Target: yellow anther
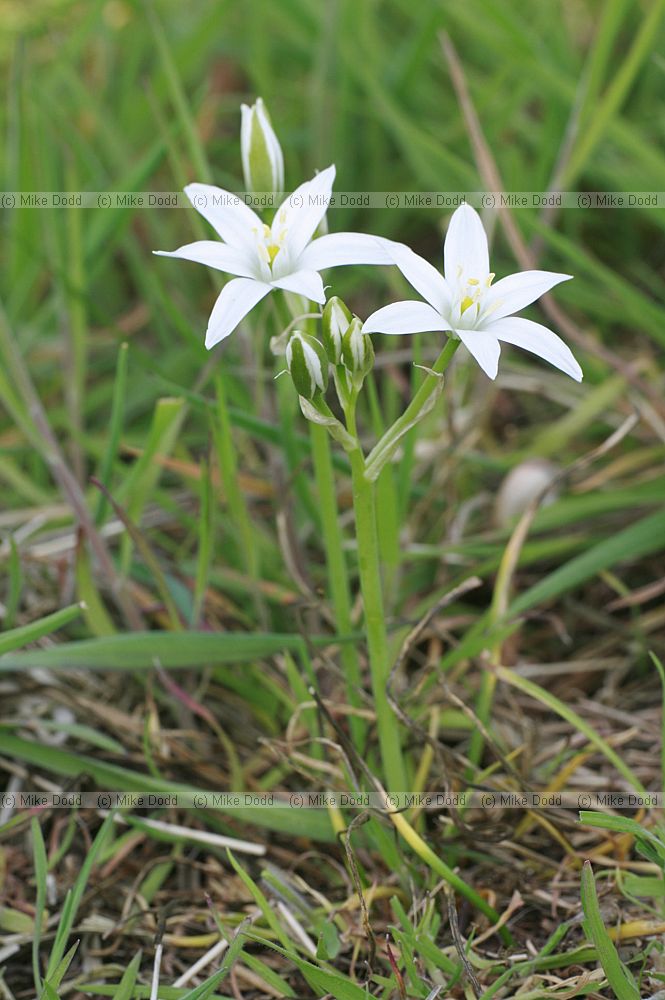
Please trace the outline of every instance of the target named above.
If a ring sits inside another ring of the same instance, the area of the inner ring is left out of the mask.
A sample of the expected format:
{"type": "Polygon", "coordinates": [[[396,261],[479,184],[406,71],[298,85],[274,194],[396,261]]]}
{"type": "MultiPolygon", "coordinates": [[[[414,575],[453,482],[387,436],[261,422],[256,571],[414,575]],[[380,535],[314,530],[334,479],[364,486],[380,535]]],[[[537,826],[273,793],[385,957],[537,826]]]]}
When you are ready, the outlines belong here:
{"type": "Polygon", "coordinates": [[[479,285],[479,279],[475,278],[469,278],[466,282],[470,285],[475,286],[479,285]]]}
{"type": "Polygon", "coordinates": [[[495,273],[490,273],[487,278],[486,281],[486,287],[490,287],[495,276],[495,273]]]}

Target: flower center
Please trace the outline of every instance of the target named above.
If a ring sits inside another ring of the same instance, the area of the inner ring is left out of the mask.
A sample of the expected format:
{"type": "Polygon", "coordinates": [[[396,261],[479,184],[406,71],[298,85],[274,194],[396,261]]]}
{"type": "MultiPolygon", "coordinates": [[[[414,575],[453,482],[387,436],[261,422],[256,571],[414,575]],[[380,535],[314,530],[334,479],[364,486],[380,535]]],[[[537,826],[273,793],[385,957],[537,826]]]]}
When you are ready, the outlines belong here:
{"type": "Polygon", "coordinates": [[[483,297],[495,277],[494,273],[490,273],[482,282],[479,278],[473,277],[465,278],[461,267],[458,272],[458,298],[460,318],[464,317],[467,322],[474,323],[480,316],[483,297]]]}
{"type": "Polygon", "coordinates": [[[280,211],[273,221],[272,227],[264,223],[262,229],[254,228],[254,233],[257,243],[257,248],[260,259],[272,269],[273,264],[285,241],[286,235],[286,229],[284,213],[280,211]]]}

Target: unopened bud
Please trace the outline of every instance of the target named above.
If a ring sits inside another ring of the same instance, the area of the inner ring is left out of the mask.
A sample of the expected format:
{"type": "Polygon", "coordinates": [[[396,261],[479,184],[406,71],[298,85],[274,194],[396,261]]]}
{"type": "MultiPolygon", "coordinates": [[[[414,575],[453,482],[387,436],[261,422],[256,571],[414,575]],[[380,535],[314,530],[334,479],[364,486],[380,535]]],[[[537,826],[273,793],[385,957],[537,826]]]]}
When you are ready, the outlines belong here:
{"type": "Polygon", "coordinates": [[[245,185],[248,192],[264,192],[281,193],[284,188],[284,165],[281,147],[270,122],[269,115],[260,97],[253,106],[241,105],[241,152],[245,185]]]}
{"type": "Polygon", "coordinates": [[[334,296],[327,301],[323,312],[322,323],[322,338],[324,346],[331,363],[338,366],[342,360],[342,340],[352,320],[352,316],[345,304],[339,297],[334,296]]]}
{"type": "Polygon", "coordinates": [[[371,369],[374,361],[374,351],[370,335],[362,333],[362,324],[359,318],[354,316],[342,339],[342,354],[344,366],[351,375],[361,382],[371,369]]]}
{"type": "Polygon", "coordinates": [[[313,398],[318,391],[323,392],[327,389],[329,361],[322,344],[315,338],[296,330],[291,337],[286,347],[286,362],[298,394],[309,400],[313,398]]]}

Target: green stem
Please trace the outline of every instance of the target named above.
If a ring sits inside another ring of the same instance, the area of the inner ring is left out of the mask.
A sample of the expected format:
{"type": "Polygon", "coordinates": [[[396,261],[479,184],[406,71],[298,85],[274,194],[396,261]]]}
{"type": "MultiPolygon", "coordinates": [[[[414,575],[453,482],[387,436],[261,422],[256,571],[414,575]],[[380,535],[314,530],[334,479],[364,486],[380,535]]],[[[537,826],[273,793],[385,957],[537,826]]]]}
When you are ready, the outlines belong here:
{"type": "MultiPolygon", "coordinates": [[[[389,611],[394,599],[401,556],[400,536],[399,501],[393,467],[388,463],[382,470],[376,481],[377,527],[379,539],[380,557],[384,572],[384,601],[389,611]]],[[[377,439],[385,432],[385,428],[375,378],[369,377],[364,384],[368,395],[373,428],[377,439]]]]}
{"type": "MultiPolygon", "coordinates": [[[[343,544],[343,536],[339,522],[330,441],[326,428],[310,422],[311,449],[318,493],[319,507],[326,558],[329,590],[334,612],[337,631],[343,635],[352,632],[351,605],[351,596],[348,583],[348,573],[343,544]]],[[[363,707],[360,692],[362,685],[360,662],[357,647],[353,644],[345,642],[340,646],[340,656],[346,680],[349,704],[358,708],[363,707]]],[[[365,750],[366,726],[362,718],[351,715],[349,723],[354,745],[360,754],[365,750]]]]}
{"type": "MultiPolygon", "coordinates": [[[[374,487],[365,476],[365,460],[359,444],[349,455],[352,473],[353,495],[360,580],[363,599],[372,688],[384,776],[390,791],[402,792],[407,790],[406,773],[401,749],[397,719],[388,702],[387,686],[391,667],[385,622],[377,531],[374,487]]],[[[357,439],[354,407],[350,406],[347,412],[347,425],[350,433],[357,439]]]]}

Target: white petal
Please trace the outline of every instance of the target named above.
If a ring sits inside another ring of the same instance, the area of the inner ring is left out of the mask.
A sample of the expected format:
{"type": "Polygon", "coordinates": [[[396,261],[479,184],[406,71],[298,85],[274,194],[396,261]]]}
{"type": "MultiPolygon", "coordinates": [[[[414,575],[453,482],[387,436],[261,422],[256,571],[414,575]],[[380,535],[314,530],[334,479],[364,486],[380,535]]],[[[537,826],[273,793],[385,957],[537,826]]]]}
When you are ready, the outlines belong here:
{"type": "Polygon", "coordinates": [[[445,279],[432,265],[404,244],[386,239],[381,239],[381,243],[396,265],[410,284],[440,313],[447,314],[451,310],[452,298],[451,292],[445,279]]]}
{"type": "Polygon", "coordinates": [[[202,240],[183,246],[172,252],[160,251],[152,251],[157,255],[184,259],[203,264],[225,272],[231,274],[244,277],[256,277],[256,264],[247,252],[217,241],[202,240]]]}
{"type": "Polygon", "coordinates": [[[393,265],[393,260],[385,245],[388,241],[367,234],[353,233],[334,233],[317,238],[305,248],[298,262],[300,266],[320,270],[330,267],[344,265],[393,265]]]}
{"type": "Polygon", "coordinates": [[[500,354],[500,345],[497,337],[485,331],[475,330],[463,330],[459,329],[455,332],[489,378],[495,379],[498,372],[498,365],[500,354]]]}
{"type": "Polygon", "coordinates": [[[452,329],[443,318],[433,307],[426,303],[415,301],[402,301],[384,307],[374,312],[366,321],[363,326],[363,334],[378,333],[397,335],[436,331],[443,332],[452,329]]]}
{"type": "Polygon", "coordinates": [[[286,245],[291,260],[297,260],[309,242],[326,212],[329,204],[335,175],[335,166],[331,165],[300,186],[290,195],[285,200],[277,211],[272,227],[274,233],[284,231],[286,245]]]}
{"type": "Polygon", "coordinates": [[[255,231],[263,233],[263,222],[237,195],[214,186],[205,184],[194,183],[188,185],[184,190],[191,203],[212,226],[225,242],[236,247],[246,247],[255,251],[256,243],[255,231]]]}
{"type": "Polygon", "coordinates": [[[466,279],[475,278],[482,282],[486,279],[489,273],[489,257],[487,237],[478,213],[468,205],[464,204],[457,208],[451,219],[444,243],[444,272],[447,282],[454,286],[462,273],[466,279]]]}
{"type": "Polygon", "coordinates": [[[507,317],[485,326],[486,332],[502,341],[532,352],[559,369],[577,381],[582,381],[583,371],[568,347],[560,337],[544,326],[527,319],[516,317],[507,317]]]}
{"type": "Polygon", "coordinates": [[[490,322],[514,314],[533,302],[559,283],[571,279],[572,275],[535,270],[518,273],[502,278],[488,289],[483,297],[483,312],[490,322]]]}
{"type": "Polygon", "coordinates": [[[310,300],[323,305],[326,299],[323,282],[319,274],[313,270],[299,270],[278,278],[274,278],[271,282],[272,286],[299,294],[310,300]]]}
{"type": "Polygon", "coordinates": [[[205,343],[207,349],[211,348],[231,334],[246,315],[255,305],[271,291],[271,285],[246,278],[235,278],[225,285],[216,301],[209,320],[205,343]]]}

